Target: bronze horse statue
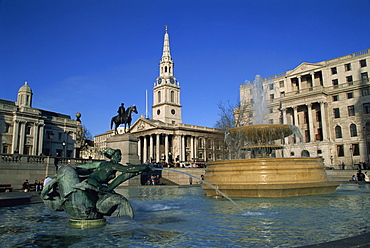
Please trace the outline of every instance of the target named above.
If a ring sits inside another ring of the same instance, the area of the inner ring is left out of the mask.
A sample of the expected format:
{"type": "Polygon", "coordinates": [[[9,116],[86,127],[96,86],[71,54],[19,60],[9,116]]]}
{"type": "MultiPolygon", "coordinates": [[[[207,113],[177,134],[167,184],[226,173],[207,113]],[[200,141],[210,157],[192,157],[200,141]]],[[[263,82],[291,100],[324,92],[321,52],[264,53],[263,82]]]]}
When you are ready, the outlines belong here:
{"type": "Polygon", "coordinates": [[[137,109],[135,105],[134,105],[127,108],[124,115],[122,116],[117,115],[117,116],[112,117],[111,122],[111,130],[113,127],[113,122],[115,125],[115,134],[118,134],[117,128],[122,124],[124,124],[124,131],[126,134],[126,125],[128,125],[128,131],[129,133],[132,120],[132,119],[131,115],[133,111],[136,115],[138,113],[137,109]]]}

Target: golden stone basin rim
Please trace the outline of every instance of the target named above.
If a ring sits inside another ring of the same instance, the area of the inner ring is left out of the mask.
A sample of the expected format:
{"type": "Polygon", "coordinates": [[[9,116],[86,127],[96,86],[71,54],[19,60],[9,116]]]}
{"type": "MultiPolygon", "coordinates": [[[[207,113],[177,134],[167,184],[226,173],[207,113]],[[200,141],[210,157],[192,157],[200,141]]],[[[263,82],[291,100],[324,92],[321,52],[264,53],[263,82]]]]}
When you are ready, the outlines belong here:
{"type": "Polygon", "coordinates": [[[284,138],[292,134],[293,134],[293,129],[290,125],[282,124],[263,124],[259,125],[252,125],[237,127],[232,128],[227,130],[228,133],[238,138],[246,140],[252,143],[266,143],[269,141],[271,141],[284,138]]]}

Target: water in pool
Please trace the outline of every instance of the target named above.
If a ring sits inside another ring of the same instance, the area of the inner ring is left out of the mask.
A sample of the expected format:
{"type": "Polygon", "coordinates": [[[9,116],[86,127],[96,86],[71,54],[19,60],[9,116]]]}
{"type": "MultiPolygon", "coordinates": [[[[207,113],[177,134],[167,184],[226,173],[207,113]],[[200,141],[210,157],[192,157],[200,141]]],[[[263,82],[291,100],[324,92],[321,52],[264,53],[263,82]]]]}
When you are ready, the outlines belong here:
{"type": "Polygon", "coordinates": [[[135,220],[127,217],[107,217],[107,222],[105,226],[93,229],[75,229],[68,226],[68,215],[63,212],[53,212],[41,204],[26,205],[14,207],[0,208],[0,246],[7,247],[294,247],[341,239],[368,232],[368,207],[370,203],[370,184],[343,184],[332,194],[286,198],[232,198],[244,211],[242,212],[226,199],[214,199],[206,197],[201,187],[158,187],[124,188],[115,190],[128,198],[134,208],[135,220]]]}

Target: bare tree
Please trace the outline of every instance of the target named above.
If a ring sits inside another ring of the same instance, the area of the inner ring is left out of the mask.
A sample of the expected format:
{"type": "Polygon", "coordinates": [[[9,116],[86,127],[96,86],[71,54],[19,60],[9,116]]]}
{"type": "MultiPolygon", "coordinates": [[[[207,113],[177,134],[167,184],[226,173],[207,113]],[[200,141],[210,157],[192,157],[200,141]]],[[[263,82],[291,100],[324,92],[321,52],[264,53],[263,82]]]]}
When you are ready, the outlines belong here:
{"type": "Polygon", "coordinates": [[[228,101],[224,103],[220,101],[218,104],[219,112],[220,119],[216,123],[214,127],[225,131],[225,142],[227,146],[229,154],[229,159],[234,159],[241,158],[241,149],[244,145],[244,141],[241,132],[233,128],[245,125],[248,123],[249,117],[249,113],[247,113],[247,104],[240,104],[240,102],[233,104],[228,101]]]}

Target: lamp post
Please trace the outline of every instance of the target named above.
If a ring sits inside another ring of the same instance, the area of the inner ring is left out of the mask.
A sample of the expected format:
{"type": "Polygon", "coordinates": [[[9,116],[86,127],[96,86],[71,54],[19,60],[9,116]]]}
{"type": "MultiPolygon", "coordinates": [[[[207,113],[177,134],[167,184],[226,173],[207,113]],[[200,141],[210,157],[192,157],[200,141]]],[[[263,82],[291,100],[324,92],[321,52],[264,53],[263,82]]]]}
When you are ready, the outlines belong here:
{"type": "Polygon", "coordinates": [[[66,157],[66,149],[65,151],[66,146],[66,142],[64,141],[62,142],[63,150],[63,157],[66,157]]]}

